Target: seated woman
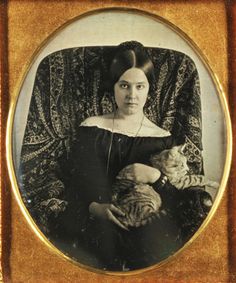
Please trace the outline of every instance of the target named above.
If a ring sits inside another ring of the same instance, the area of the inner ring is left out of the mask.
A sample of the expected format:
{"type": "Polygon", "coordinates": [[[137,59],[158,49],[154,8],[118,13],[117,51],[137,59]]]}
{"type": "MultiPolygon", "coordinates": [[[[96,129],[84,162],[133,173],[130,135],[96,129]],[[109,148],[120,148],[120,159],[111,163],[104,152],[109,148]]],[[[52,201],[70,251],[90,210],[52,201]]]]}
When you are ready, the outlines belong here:
{"type": "Polygon", "coordinates": [[[70,240],[73,244],[72,250],[64,249],[82,263],[98,268],[121,271],[147,267],[168,257],[183,245],[176,207],[182,194],[167,181],[163,183],[163,174],[157,169],[152,167],[150,163],[150,156],[170,148],[182,141],[176,141],[169,132],[157,126],[146,117],[143,110],[151,86],[155,78],[153,65],[140,43],[125,43],[120,45],[117,52],[110,65],[110,81],[117,107],[113,113],[88,118],[80,125],[76,142],[70,158],[70,172],[61,174],[65,176],[63,180],[66,188],[65,199],[69,202],[66,210],[61,216],[60,225],[58,225],[56,234],[64,241],[70,240]],[[125,213],[112,203],[112,187],[117,177],[135,182],[152,185],[160,194],[162,201],[163,215],[156,219],[151,224],[129,229],[118,218],[125,213]]]}

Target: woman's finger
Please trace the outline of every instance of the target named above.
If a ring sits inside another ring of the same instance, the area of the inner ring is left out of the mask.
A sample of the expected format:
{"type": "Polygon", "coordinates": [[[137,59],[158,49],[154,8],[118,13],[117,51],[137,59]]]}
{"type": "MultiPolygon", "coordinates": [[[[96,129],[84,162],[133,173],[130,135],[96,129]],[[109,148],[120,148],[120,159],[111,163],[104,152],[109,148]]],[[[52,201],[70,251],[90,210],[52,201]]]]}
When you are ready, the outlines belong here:
{"type": "Polygon", "coordinates": [[[110,208],[110,212],[111,211],[115,213],[120,216],[125,216],[125,214],[122,210],[115,206],[116,205],[111,204],[110,208]]]}
{"type": "Polygon", "coordinates": [[[127,178],[129,178],[133,179],[134,178],[134,174],[129,172],[127,173],[126,173],[123,175],[127,178]]]}
{"type": "Polygon", "coordinates": [[[133,171],[133,169],[131,165],[127,166],[121,170],[119,174],[122,173],[120,174],[128,173],[133,171]]]}
{"type": "Polygon", "coordinates": [[[121,173],[123,174],[119,174],[117,177],[117,179],[126,179],[133,180],[134,178],[133,174],[131,173],[121,173]]]}
{"type": "Polygon", "coordinates": [[[122,224],[112,213],[109,209],[107,211],[108,219],[117,225],[122,229],[129,231],[129,229],[122,224]]]}

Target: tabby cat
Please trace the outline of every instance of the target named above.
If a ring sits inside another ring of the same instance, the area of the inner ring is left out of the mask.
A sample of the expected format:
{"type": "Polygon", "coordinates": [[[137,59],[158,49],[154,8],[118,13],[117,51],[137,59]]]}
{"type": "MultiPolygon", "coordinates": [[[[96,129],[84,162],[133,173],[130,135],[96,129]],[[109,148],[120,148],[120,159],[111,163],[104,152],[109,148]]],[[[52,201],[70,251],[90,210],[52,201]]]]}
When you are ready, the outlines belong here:
{"type": "Polygon", "coordinates": [[[172,185],[178,189],[187,189],[185,188],[200,186],[200,187],[207,186],[211,187],[215,189],[219,187],[219,184],[206,178],[204,175],[200,175],[188,174],[189,170],[187,163],[187,159],[183,152],[185,145],[179,145],[181,146],[176,146],[170,149],[162,151],[160,154],[156,154],[151,157],[151,163],[153,167],[158,169],[167,176],[169,181],[172,185]]]}
{"type": "Polygon", "coordinates": [[[117,180],[113,186],[113,192],[112,201],[114,205],[118,207],[124,212],[125,212],[125,216],[119,216],[117,217],[121,223],[127,227],[140,227],[152,222],[153,219],[159,216],[160,208],[162,203],[160,196],[150,185],[146,184],[139,184],[129,180],[124,179],[122,180],[117,180]]]}
{"type": "MultiPolygon", "coordinates": [[[[125,212],[125,216],[119,216],[117,217],[121,223],[127,227],[140,227],[152,222],[155,218],[159,216],[161,212],[161,205],[162,203],[160,195],[149,185],[136,183],[132,181],[123,179],[123,180],[118,179],[113,186],[113,190],[112,203],[125,212]]],[[[213,181],[208,180],[204,175],[188,175],[189,168],[187,164],[187,159],[183,152],[185,145],[180,146],[176,146],[170,149],[162,151],[161,153],[153,155],[150,160],[153,167],[158,169],[167,176],[170,183],[178,189],[182,190],[190,187],[201,186],[209,186],[213,188],[218,188],[219,184],[213,181]]]]}

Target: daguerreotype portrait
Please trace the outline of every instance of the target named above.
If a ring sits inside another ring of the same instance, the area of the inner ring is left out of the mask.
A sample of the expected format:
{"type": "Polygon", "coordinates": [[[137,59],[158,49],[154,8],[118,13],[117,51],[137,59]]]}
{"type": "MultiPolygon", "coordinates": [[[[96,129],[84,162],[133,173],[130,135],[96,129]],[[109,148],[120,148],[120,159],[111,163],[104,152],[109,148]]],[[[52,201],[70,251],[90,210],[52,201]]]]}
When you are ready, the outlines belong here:
{"type": "Polygon", "coordinates": [[[48,242],[69,258],[87,267],[100,270],[126,272],[147,268],[160,263],[178,252],[197,234],[221,195],[220,189],[225,167],[227,147],[227,133],[223,103],[217,85],[209,69],[197,50],[181,32],[163,20],[133,11],[108,10],[90,14],[75,20],[62,28],[43,45],[30,67],[21,88],[14,116],[13,135],[13,161],[22,202],[33,223],[48,242]]]}

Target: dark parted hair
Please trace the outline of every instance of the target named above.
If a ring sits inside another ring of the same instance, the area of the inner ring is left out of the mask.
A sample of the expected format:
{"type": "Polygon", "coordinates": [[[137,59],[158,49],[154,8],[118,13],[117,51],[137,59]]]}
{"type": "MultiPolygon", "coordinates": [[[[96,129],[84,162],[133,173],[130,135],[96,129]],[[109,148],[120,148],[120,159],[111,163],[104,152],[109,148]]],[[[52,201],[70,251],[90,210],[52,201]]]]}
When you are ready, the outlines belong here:
{"type": "Polygon", "coordinates": [[[155,79],[154,70],[154,66],[145,49],[143,45],[136,41],[129,41],[121,44],[117,47],[115,55],[111,62],[109,72],[110,79],[110,83],[114,88],[114,84],[117,82],[124,72],[131,68],[138,68],[142,70],[146,76],[150,85],[152,85],[155,79]]]}

